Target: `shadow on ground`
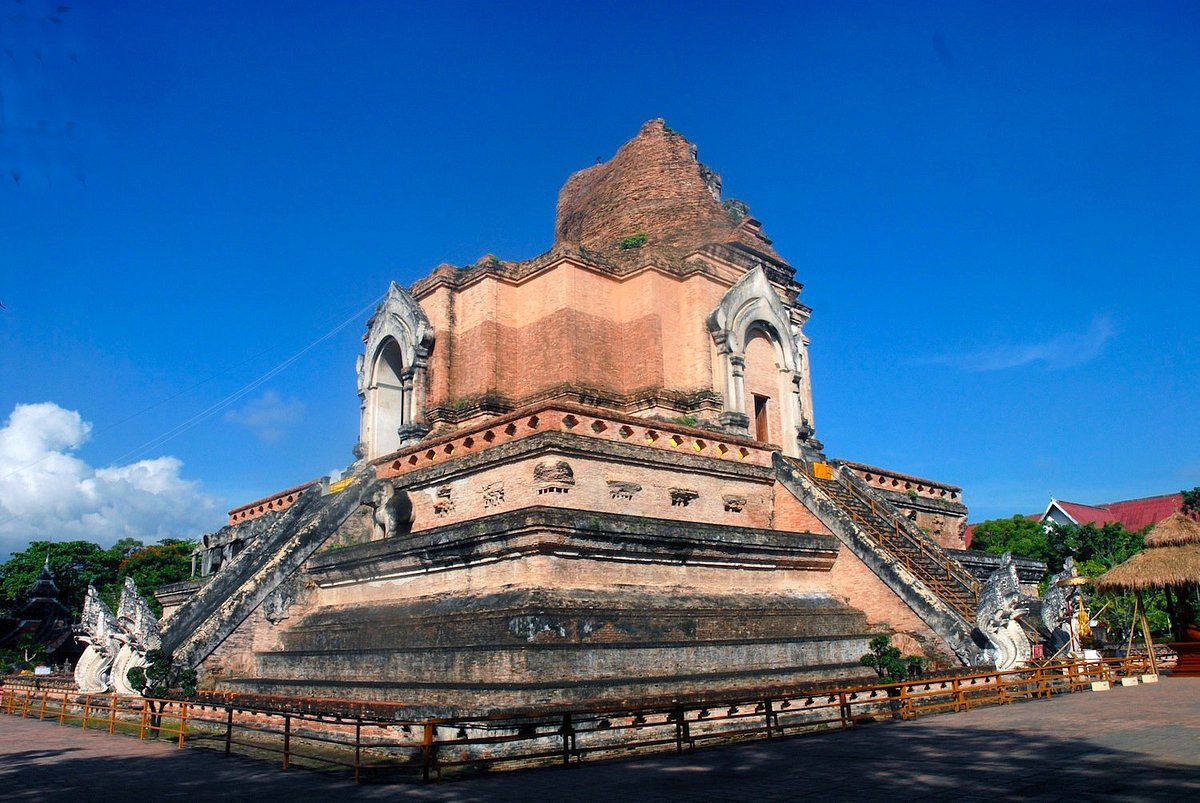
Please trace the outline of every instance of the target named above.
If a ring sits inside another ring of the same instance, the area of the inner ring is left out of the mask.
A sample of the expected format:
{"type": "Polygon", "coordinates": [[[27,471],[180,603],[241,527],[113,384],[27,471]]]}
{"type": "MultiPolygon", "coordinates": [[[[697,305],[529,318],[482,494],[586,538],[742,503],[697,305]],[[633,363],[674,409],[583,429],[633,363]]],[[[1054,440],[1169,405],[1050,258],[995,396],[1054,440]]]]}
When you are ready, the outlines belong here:
{"type": "MultiPolygon", "coordinates": [[[[912,723],[870,725],[850,733],[831,733],[710,748],[690,753],[464,777],[426,785],[407,783],[354,785],[348,773],[334,776],[302,770],[280,771],[278,764],[195,749],[177,751],[163,744],[145,745],[131,739],[98,734],[56,733],[53,723],[18,723],[24,750],[5,747],[0,774],[0,794],[6,800],[88,800],[111,797],[118,789],[146,799],[364,799],[403,798],[458,801],[541,800],[798,800],[802,799],[889,800],[1159,800],[1200,799],[1200,756],[1200,729],[1191,724],[1142,725],[1134,723],[1110,735],[1122,748],[1104,744],[1105,733],[1085,734],[1088,722],[1061,734],[959,726],[951,716],[912,723]],[[53,750],[36,745],[41,732],[65,747],[53,750]],[[86,747],[67,746],[83,739],[86,747]]],[[[1038,722],[1053,706],[1025,708],[1031,723],[1038,722]]],[[[17,736],[7,722],[0,722],[0,737],[17,736]]]]}

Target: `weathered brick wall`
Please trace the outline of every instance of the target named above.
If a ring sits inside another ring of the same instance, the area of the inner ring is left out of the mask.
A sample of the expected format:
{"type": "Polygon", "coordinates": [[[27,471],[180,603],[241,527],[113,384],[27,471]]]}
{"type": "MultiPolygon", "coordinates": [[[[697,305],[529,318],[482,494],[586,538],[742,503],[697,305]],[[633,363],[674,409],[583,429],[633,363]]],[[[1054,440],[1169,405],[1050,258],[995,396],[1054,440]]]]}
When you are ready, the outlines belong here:
{"type": "Polygon", "coordinates": [[[598,273],[572,261],[562,261],[515,283],[488,273],[459,288],[436,287],[417,297],[435,329],[436,343],[431,357],[429,406],[455,406],[488,394],[518,403],[548,389],[564,385],[594,388],[624,396],[659,387],[686,393],[713,389],[712,342],[704,321],[735,277],[696,272],[684,277],[648,269],[620,279],[598,273]]]}
{"type": "Polygon", "coordinates": [[[644,232],[647,236],[646,247],[687,248],[732,237],[735,227],[718,200],[719,178],[697,162],[694,147],[680,135],[668,131],[661,120],[648,121],[635,139],[625,144],[610,161],[573,174],[561,190],[557,210],[556,241],[577,244],[594,252],[609,253],[618,251],[621,239],[644,232]]]}
{"type": "Polygon", "coordinates": [[[939,666],[954,666],[959,664],[944,641],[933,632],[925,622],[848,549],[842,548],[828,578],[830,591],[844,598],[848,604],[865,613],[869,624],[882,630],[892,631],[902,636],[897,642],[907,644],[911,651],[913,641],[921,645],[922,652],[939,666]]]}
{"type": "Polygon", "coordinates": [[[832,535],[831,531],[825,526],[815,514],[806,507],[789,491],[776,481],[773,487],[774,507],[774,527],[779,530],[799,532],[810,532],[815,534],[832,535]]]}

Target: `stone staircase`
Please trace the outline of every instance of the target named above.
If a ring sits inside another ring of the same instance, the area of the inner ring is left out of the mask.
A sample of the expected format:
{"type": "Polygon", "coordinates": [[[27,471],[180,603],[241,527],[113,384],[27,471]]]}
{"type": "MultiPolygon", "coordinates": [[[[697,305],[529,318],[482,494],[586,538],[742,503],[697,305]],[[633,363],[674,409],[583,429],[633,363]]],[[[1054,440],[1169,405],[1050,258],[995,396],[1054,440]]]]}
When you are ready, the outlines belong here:
{"type": "Polygon", "coordinates": [[[973,622],[979,597],[979,583],[965,568],[888,503],[861,486],[860,481],[850,471],[833,467],[832,476],[825,479],[813,476],[817,486],[851,517],[861,531],[881,546],[896,560],[932,589],[935,594],[958,612],[969,622],[973,622]]]}
{"type": "Polygon", "coordinates": [[[826,526],[913,609],[967,664],[976,663],[980,651],[973,638],[980,585],[969,571],[849,470],[835,465],[814,464],[776,454],[775,466],[780,482],[810,508],[826,526]]]}
{"type": "Polygon", "coordinates": [[[359,474],[340,492],[322,495],[319,485],[310,488],[290,507],[283,512],[163,623],[162,649],[189,666],[197,666],[269,595],[300,567],[342,523],[360,507],[376,487],[373,467],[359,474]]]}

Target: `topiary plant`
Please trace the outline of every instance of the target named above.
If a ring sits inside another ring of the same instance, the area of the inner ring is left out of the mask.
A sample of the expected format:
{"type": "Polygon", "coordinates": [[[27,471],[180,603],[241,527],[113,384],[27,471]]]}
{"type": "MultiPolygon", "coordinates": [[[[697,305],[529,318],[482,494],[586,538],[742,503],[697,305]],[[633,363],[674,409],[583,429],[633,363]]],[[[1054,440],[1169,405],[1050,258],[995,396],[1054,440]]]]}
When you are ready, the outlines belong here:
{"type": "Polygon", "coordinates": [[[871,639],[869,646],[870,652],[860,657],[861,664],[872,668],[883,681],[899,683],[919,676],[924,668],[924,658],[912,655],[903,656],[900,650],[892,645],[890,635],[880,635],[871,639]]]}

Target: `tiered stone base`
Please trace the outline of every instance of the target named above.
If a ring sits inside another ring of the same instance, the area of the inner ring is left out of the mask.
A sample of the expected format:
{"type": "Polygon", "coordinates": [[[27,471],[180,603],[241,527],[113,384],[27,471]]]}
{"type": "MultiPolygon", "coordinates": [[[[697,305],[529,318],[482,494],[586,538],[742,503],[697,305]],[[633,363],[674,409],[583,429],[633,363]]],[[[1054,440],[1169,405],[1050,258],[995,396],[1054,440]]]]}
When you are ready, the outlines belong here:
{"type": "Polygon", "coordinates": [[[793,597],[760,595],[680,596],[669,593],[563,592],[537,589],[476,596],[445,596],[402,603],[346,607],[315,612],[288,630],[281,650],[258,654],[258,677],[222,680],[222,688],[248,693],[394,701],[428,713],[483,713],[494,710],[630,700],[832,680],[863,674],[859,660],[870,637],[863,614],[828,596],[793,597]]]}

